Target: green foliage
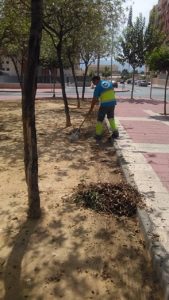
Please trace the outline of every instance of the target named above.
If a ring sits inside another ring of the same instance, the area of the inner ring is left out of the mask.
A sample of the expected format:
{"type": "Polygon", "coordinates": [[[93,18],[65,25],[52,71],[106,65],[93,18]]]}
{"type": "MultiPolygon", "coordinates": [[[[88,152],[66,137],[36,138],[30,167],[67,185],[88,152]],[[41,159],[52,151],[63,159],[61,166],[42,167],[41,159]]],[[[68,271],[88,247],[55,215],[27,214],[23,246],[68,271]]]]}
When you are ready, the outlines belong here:
{"type": "Polygon", "coordinates": [[[103,72],[102,71],[102,76],[105,77],[111,76],[111,68],[107,66],[105,66],[105,68],[103,72]]]}
{"type": "Polygon", "coordinates": [[[130,10],[128,24],[124,31],[122,36],[120,39],[121,50],[117,58],[117,59],[121,64],[128,63],[132,66],[133,69],[140,67],[144,64],[144,36],[145,20],[141,14],[137,17],[135,22],[133,24],[132,19],[132,15],[130,10]]]}
{"type": "Polygon", "coordinates": [[[167,98],[167,86],[169,75],[169,46],[164,45],[159,48],[154,50],[149,57],[148,62],[150,69],[151,70],[155,71],[159,71],[166,72],[165,93],[164,91],[164,112],[165,116],[167,112],[166,110],[167,98]]]}
{"type": "Polygon", "coordinates": [[[41,44],[40,62],[40,64],[44,67],[51,69],[51,68],[58,67],[58,60],[56,55],[56,51],[53,44],[51,39],[47,33],[45,32],[43,32],[41,44]]]}
{"type": "Polygon", "coordinates": [[[95,75],[95,71],[94,70],[90,70],[89,73],[89,77],[91,78],[95,75]]]}
{"type": "Polygon", "coordinates": [[[81,57],[84,62],[85,63],[89,62],[89,64],[94,61],[98,57],[104,57],[112,53],[114,45],[115,36],[118,28],[121,23],[122,18],[123,14],[123,10],[122,5],[124,1],[114,0],[99,0],[95,1],[90,1],[90,5],[91,5],[88,16],[85,26],[81,26],[79,38],[80,48],[81,57]]]}
{"type": "Polygon", "coordinates": [[[30,14],[29,7],[25,4],[27,1],[23,4],[22,1],[6,0],[3,6],[1,11],[0,26],[0,37],[1,45],[0,43],[1,50],[1,54],[6,56],[13,57],[13,56],[22,59],[27,50],[28,41],[28,37],[30,25],[30,14]]]}
{"type": "Polygon", "coordinates": [[[163,43],[165,39],[165,37],[164,33],[162,33],[161,29],[158,25],[157,27],[158,22],[157,21],[158,15],[156,7],[154,7],[152,11],[150,16],[148,25],[145,31],[144,43],[145,47],[145,54],[146,62],[149,56],[155,48],[159,48],[163,43]]]}
{"type": "MultiPolygon", "coordinates": [[[[68,66],[67,55],[71,55],[72,59],[75,63],[79,61],[80,55],[85,61],[92,62],[99,56],[102,57],[106,56],[111,52],[112,54],[112,36],[114,36],[117,29],[123,19],[123,4],[125,0],[43,0],[44,12],[44,16],[43,17],[44,25],[48,30],[49,39],[46,34],[43,33],[41,52],[41,61],[43,65],[57,64],[58,59],[55,51],[53,45],[58,46],[61,41],[62,45],[62,57],[65,66],[68,66]],[[52,39],[52,43],[48,40],[52,39]]],[[[28,40],[28,36],[30,28],[30,0],[5,0],[0,2],[0,8],[1,12],[0,21],[0,47],[1,55],[8,56],[15,59],[20,63],[24,60],[27,53],[28,40]]]]}
{"type": "Polygon", "coordinates": [[[28,41],[30,26],[30,15],[31,17],[30,10],[29,1],[25,0],[24,2],[20,0],[16,1],[12,0],[4,0],[6,1],[1,1],[0,6],[1,10],[0,23],[0,52],[2,56],[9,57],[13,62],[18,79],[22,88],[24,65],[28,49],[28,41]]]}
{"type": "Polygon", "coordinates": [[[130,78],[130,75],[128,70],[127,69],[123,69],[121,73],[121,77],[126,80],[126,79],[130,78]]]}
{"type": "Polygon", "coordinates": [[[169,47],[164,45],[159,48],[154,50],[150,56],[148,60],[148,65],[149,63],[150,70],[157,71],[168,71],[169,73],[169,47]]]}
{"type": "MultiPolygon", "coordinates": [[[[48,29],[49,30],[60,40],[60,38],[65,39],[68,35],[68,34],[74,30],[79,30],[80,26],[80,25],[87,15],[87,11],[84,0],[44,0],[44,24],[48,29]]],[[[54,42],[57,43],[57,41],[54,42]]]]}
{"type": "Polygon", "coordinates": [[[133,14],[132,7],[130,7],[129,13],[127,26],[130,27],[132,27],[133,26],[132,17],[133,14]]]}

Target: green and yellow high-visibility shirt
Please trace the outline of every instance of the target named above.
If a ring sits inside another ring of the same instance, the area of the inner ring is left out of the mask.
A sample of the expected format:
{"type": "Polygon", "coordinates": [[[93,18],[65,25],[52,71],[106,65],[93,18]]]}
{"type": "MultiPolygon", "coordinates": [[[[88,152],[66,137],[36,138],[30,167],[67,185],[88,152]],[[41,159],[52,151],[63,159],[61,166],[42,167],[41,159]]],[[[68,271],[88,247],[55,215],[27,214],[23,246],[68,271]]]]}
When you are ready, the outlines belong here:
{"type": "Polygon", "coordinates": [[[99,98],[101,107],[102,106],[109,106],[116,105],[115,93],[113,89],[113,83],[109,81],[105,80],[100,80],[98,84],[96,85],[93,96],[97,98],[99,98]]]}

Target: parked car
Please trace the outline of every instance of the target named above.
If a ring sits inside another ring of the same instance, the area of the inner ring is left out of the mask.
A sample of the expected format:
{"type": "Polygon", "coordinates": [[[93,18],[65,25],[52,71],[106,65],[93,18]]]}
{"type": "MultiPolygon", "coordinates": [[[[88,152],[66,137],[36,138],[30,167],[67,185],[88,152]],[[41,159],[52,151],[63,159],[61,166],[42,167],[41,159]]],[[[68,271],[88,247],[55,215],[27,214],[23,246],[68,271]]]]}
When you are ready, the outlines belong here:
{"type": "Polygon", "coordinates": [[[118,82],[113,80],[112,82],[114,87],[117,88],[118,88],[118,82]]]}
{"type": "Polygon", "coordinates": [[[140,80],[135,80],[134,83],[135,85],[139,85],[140,80]]]}
{"type": "Polygon", "coordinates": [[[124,78],[123,80],[122,78],[120,81],[120,84],[124,84],[125,82],[124,78]]]}
{"type": "Polygon", "coordinates": [[[127,84],[131,84],[132,83],[132,79],[128,79],[127,82],[127,84]]]}
{"type": "Polygon", "coordinates": [[[148,86],[148,82],[145,80],[141,80],[138,82],[138,86],[142,86],[147,87],[148,86]]]}

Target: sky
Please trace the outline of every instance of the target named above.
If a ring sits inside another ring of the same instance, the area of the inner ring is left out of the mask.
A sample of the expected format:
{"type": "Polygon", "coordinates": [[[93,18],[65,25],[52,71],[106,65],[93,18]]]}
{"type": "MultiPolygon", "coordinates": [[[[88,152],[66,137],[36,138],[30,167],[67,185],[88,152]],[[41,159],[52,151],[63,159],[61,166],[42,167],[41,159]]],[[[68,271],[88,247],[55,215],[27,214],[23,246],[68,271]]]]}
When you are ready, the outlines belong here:
{"type": "Polygon", "coordinates": [[[148,22],[149,16],[150,11],[154,5],[158,4],[158,0],[128,0],[126,4],[128,5],[126,6],[131,6],[132,4],[133,12],[133,20],[140,14],[138,13],[142,13],[144,17],[145,17],[147,22],[148,22]]]}

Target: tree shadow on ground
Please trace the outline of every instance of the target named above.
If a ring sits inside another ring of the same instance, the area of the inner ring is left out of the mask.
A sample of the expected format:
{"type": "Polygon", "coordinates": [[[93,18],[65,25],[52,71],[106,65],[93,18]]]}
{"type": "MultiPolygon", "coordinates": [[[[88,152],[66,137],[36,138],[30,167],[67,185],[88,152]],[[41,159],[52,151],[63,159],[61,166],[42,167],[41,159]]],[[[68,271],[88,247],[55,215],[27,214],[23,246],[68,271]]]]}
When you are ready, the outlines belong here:
{"type": "Polygon", "coordinates": [[[162,115],[155,116],[151,116],[148,118],[153,119],[160,121],[164,121],[167,122],[165,121],[169,122],[169,115],[168,115],[160,114],[162,115]]]}
{"type": "Polygon", "coordinates": [[[152,104],[155,105],[162,104],[162,101],[158,100],[153,100],[153,99],[151,100],[147,99],[143,99],[139,98],[141,99],[118,99],[118,102],[124,103],[123,102],[131,104],[135,103],[136,104],[146,104],[144,103],[148,104],[152,104]]]}
{"type": "MultiPolygon", "coordinates": [[[[90,166],[90,162],[84,161],[83,158],[83,148],[88,142],[93,148],[95,144],[94,136],[96,113],[85,123],[83,128],[81,129],[80,136],[77,142],[71,143],[69,138],[73,127],[78,128],[85,115],[87,109],[89,104],[85,104],[87,108],[81,109],[71,109],[71,114],[73,126],[69,128],[65,128],[65,124],[64,109],[63,104],[60,108],[60,103],[51,102],[49,107],[44,107],[44,103],[38,102],[36,112],[36,122],[37,134],[38,152],[39,160],[44,159],[50,162],[56,162],[62,160],[69,162],[72,161],[71,168],[79,168],[87,170],[90,166]],[[76,157],[76,165],[72,160],[76,157]],[[62,119],[58,116],[62,115],[62,119]]],[[[5,105],[1,104],[2,108],[1,123],[0,122],[1,134],[1,141],[0,150],[4,163],[14,166],[17,161],[23,162],[23,140],[22,131],[21,112],[20,103],[15,103],[5,105]]],[[[107,152],[109,151],[105,149],[111,145],[105,144],[100,148],[100,152],[105,150],[107,152]]]]}
{"type": "Polygon", "coordinates": [[[151,267],[146,256],[134,241],[134,237],[139,232],[133,232],[133,221],[128,223],[127,219],[119,218],[116,219],[112,216],[107,217],[96,213],[96,217],[87,210],[77,207],[73,201],[69,198],[65,198],[64,205],[48,213],[53,215],[48,222],[48,216],[44,214],[41,220],[35,221],[27,220],[20,224],[17,234],[11,240],[9,232],[6,233],[6,243],[11,249],[6,261],[1,272],[1,278],[4,282],[5,290],[4,300],[9,300],[13,299],[22,300],[26,298],[45,300],[48,293],[51,298],[60,299],[58,298],[68,299],[68,295],[71,291],[71,299],[104,299],[109,300],[123,297],[127,299],[134,300],[139,296],[141,291],[144,300],[143,292],[147,297],[146,299],[160,299],[158,298],[153,298],[154,290],[151,267]],[[92,234],[90,218],[97,219],[97,215],[100,219],[99,226],[92,234]],[[107,286],[106,290],[101,293],[96,286],[100,286],[101,282],[105,282],[107,286]],[[122,231],[126,238],[121,240],[122,231]],[[45,218],[47,218],[47,223],[43,223],[45,218]],[[48,289],[47,294],[45,290],[48,285],[48,289]],[[141,290],[144,285],[144,292],[141,290]],[[94,281],[96,285],[92,286],[94,281]]]}
{"type": "MultiPolygon", "coordinates": [[[[39,221],[35,221],[27,220],[22,225],[18,233],[13,242],[12,249],[8,257],[4,268],[3,277],[5,289],[5,293],[4,300],[12,300],[15,294],[16,299],[23,299],[24,297],[23,293],[23,289],[21,277],[22,269],[22,260],[28,248],[29,243],[31,235],[33,234],[35,230],[38,225],[39,221]]],[[[8,237],[7,240],[8,242],[8,237]]]]}
{"type": "MultiPolygon", "coordinates": [[[[56,165],[56,175],[65,180],[62,193],[60,191],[60,182],[58,189],[46,188],[41,194],[42,202],[46,211],[40,221],[18,221],[18,213],[21,203],[22,195],[11,207],[9,199],[9,208],[1,210],[1,217],[5,219],[8,224],[3,238],[5,243],[0,249],[7,247],[6,257],[1,271],[0,278],[4,282],[5,292],[4,300],[9,300],[13,299],[22,300],[26,298],[41,300],[61,298],[75,300],[87,299],[108,300],[125,298],[132,300],[139,299],[144,281],[143,276],[149,272],[150,276],[146,283],[149,288],[146,299],[153,299],[152,294],[153,289],[151,277],[152,273],[148,268],[148,263],[142,251],[138,252],[133,246],[132,231],[135,223],[113,221],[113,217],[107,217],[78,207],[67,196],[63,199],[58,192],[64,196],[66,192],[66,187],[69,176],[67,169],[60,169],[59,164],[61,159],[66,160],[66,165],[70,162],[69,168],[77,173],[77,169],[88,171],[91,167],[92,162],[96,161],[100,163],[100,168],[110,168],[113,173],[117,168],[117,164],[113,159],[114,151],[113,147],[104,146],[100,148],[94,144],[92,139],[86,134],[74,145],[65,139],[66,135],[63,123],[55,127],[55,111],[53,106],[49,108],[50,113],[45,116],[44,103],[39,108],[39,115],[42,108],[44,115],[47,119],[45,127],[43,117],[37,125],[43,134],[39,137],[39,151],[40,159],[46,159],[46,166],[56,165]],[[92,152],[91,158],[84,159],[85,144],[92,152]],[[102,283],[104,289],[99,288],[102,283]],[[15,221],[18,226],[13,226],[15,221]],[[122,231],[124,236],[121,241],[122,231]],[[131,244],[127,244],[130,239],[131,244]]],[[[9,165],[11,152],[17,150],[11,162],[15,166],[19,162],[18,155],[20,150],[19,145],[11,151],[7,147],[7,152],[3,153],[2,157],[9,165]]],[[[92,129],[92,124],[84,129],[84,134],[92,129]]],[[[76,117],[80,119],[81,115],[75,111],[76,117]]],[[[46,169],[40,176],[45,176],[46,169]]],[[[5,122],[10,122],[8,117],[5,122]]]]}
{"type": "MultiPolygon", "coordinates": [[[[43,296],[43,292],[39,285],[39,280],[37,280],[42,267],[46,269],[46,274],[41,280],[40,285],[50,283],[52,286],[51,295],[61,298],[65,291],[62,287],[61,281],[64,280],[67,288],[73,290],[75,295],[75,300],[79,297],[83,297],[90,288],[85,278],[79,278],[78,274],[87,267],[94,271],[97,269],[97,265],[102,263],[100,255],[88,258],[88,264],[85,259],[81,259],[80,250],[83,246],[83,237],[85,233],[85,228],[82,227],[74,230],[72,245],[70,250],[65,259],[62,260],[62,254],[59,260],[52,258],[52,252],[50,253],[41,252],[41,246],[47,244],[48,242],[50,251],[64,251],[64,244],[67,240],[65,233],[65,227],[63,221],[65,214],[68,215],[74,214],[74,206],[67,204],[61,212],[60,216],[57,220],[53,219],[47,226],[52,229],[53,235],[49,233],[48,228],[45,228],[41,225],[42,220],[36,221],[26,220],[20,227],[17,234],[13,239],[12,244],[9,237],[9,231],[6,237],[6,242],[11,248],[11,252],[10,252],[1,274],[1,278],[4,282],[5,292],[4,300],[8,300],[15,299],[20,300],[29,297],[30,293],[34,299],[47,299],[43,296]],[[24,275],[23,266],[23,259],[31,250],[31,255],[27,263],[31,265],[31,260],[37,260],[36,268],[29,274],[24,275]],[[37,288],[39,288],[38,294],[34,298],[32,291],[37,288]],[[31,243],[31,239],[32,235],[36,236],[36,244],[31,243]],[[75,237],[78,237],[78,241],[76,241],[75,237]]],[[[72,225],[77,226],[81,220],[84,220],[84,217],[79,215],[72,220],[72,225]]]]}

